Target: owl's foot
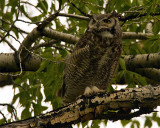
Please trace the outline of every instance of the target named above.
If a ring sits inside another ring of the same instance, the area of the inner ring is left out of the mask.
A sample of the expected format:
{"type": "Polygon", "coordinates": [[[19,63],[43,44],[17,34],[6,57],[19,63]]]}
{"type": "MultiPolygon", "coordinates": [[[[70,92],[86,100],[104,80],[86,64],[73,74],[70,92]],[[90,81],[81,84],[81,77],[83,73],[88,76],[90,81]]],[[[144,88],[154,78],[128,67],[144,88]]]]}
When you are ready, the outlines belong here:
{"type": "Polygon", "coordinates": [[[105,90],[101,90],[95,86],[89,87],[87,86],[85,89],[84,94],[77,97],[76,99],[80,99],[84,97],[88,97],[92,95],[104,92],[107,92],[105,90]]]}
{"type": "Polygon", "coordinates": [[[93,94],[96,94],[101,92],[105,92],[105,90],[101,90],[95,86],[91,86],[93,87],[86,87],[84,93],[84,95],[89,96],[93,94]]]}

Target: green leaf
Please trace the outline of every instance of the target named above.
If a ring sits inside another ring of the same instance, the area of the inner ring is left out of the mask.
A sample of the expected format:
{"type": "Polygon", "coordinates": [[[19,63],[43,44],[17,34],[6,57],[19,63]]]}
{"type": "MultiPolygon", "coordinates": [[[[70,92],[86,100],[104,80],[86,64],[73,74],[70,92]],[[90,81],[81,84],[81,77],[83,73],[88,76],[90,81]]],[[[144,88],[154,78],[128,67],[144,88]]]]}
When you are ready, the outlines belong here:
{"type": "Polygon", "coordinates": [[[158,21],[154,23],[153,28],[153,32],[156,36],[159,32],[160,30],[160,22],[158,21]]]}
{"type": "Polygon", "coordinates": [[[135,120],[131,123],[135,126],[136,124],[137,127],[135,128],[140,128],[140,122],[136,120],[135,120]]]}
{"type": "Polygon", "coordinates": [[[139,75],[137,75],[136,78],[140,85],[144,86],[147,85],[146,79],[143,77],[139,75]]]}
{"type": "Polygon", "coordinates": [[[65,50],[59,50],[59,51],[63,58],[64,57],[67,55],[67,51],[65,50]]]}
{"type": "Polygon", "coordinates": [[[5,119],[0,119],[0,125],[3,124],[5,124],[5,122],[6,124],[5,119]]]}
{"type": "Polygon", "coordinates": [[[41,8],[45,14],[47,13],[48,9],[48,3],[44,0],[39,0],[38,5],[37,3],[37,7],[41,8]]]}
{"type": "Polygon", "coordinates": [[[40,14],[40,15],[32,17],[30,17],[30,20],[33,22],[41,21],[42,17],[43,19],[44,14],[40,14]]]}
{"type": "Polygon", "coordinates": [[[149,119],[151,118],[146,117],[146,118],[144,126],[150,128],[151,128],[152,124],[151,120],[149,119]]]}
{"type": "Polygon", "coordinates": [[[13,28],[12,29],[12,30],[16,36],[18,39],[19,37],[19,31],[17,29],[13,28]]]}
{"type": "Polygon", "coordinates": [[[30,113],[29,108],[25,108],[22,112],[21,117],[21,119],[25,119],[31,117],[31,111],[30,113]]]}
{"type": "Polygon", "coordinates": [[[19,5],[18,4],[18,0],[9,0],[8,6],[9,5],[15,8],[15,6],[19,5]]]}
{"type": "Polygon", "coordinates": [[[91,127],[94,128],[99,128],[99,126],[100,120],[93,120],[91,127]]]}
{"type": "Polygon", "coordinates": [[[1,9],[0,12],[1,10],[0,15],[1,17],[5,6],[5,0],[1,0],[0,3],[0,7],[1,9]],[[1,14],[1,12],[2,12],[2,13],[1,14]]]}
{"type": "Polygon", "coordinates": [[[41,106],[40,104],[31,103],[33,104],[34,112],[34,116],[41,114],[41,113],[47,109],[49,108],[45,106],[41,106]]]}
{"type": "Polygon", "coordinates": [[[82,128],[86,127],[88,125],[88,121],[87,121],[83,123],[82,124],[82,128]]]}
{"type": "Polygon", "coordinates": [[[126,67],[124,59],[120,58],[120,62],[119,62],[122,69],[125,70],[126,70],[126,67]]]}
{"type": "Polygon", "coordinates": [[[123,127],[124,127],[132,121],[130,120],[121,120],[121,123],[123,127]]]}
{"type": "Polygon", "coordinates": [[[25,10],[24,5],[21,5],[20,8],[20,13],[25,15],[25,16],[29,18],[28,14],[25,10]]]}
{"type": "Polygon", "coordinates": [[[9,113],[12,113],[13,111],[11,107],[9,106],[7,106],[7,109],[9,113]]]}

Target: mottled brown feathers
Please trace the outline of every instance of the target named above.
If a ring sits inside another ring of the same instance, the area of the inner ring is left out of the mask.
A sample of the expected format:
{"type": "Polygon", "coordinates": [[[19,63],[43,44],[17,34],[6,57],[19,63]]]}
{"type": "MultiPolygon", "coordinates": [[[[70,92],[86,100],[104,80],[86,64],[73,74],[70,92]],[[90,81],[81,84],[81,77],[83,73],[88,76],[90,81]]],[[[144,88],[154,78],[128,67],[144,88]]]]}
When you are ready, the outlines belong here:
{"type": "Polygon", "coordinates": [[[121,29],[118,18],[116,17],[111,13],[110,14],[106,14],[94,15],[92,19],[90,21],[87,30],[76,45],[72,53],[66,60],[66,66],[64,71],[64,75],[63,84],[60,92],[62,97],[63,103],[66,104],[75,101],[78,96],[83,94],[86,87],[89,86],[89,87],[96,86],[97,88],[105,90],[110,82],[113,76],[119,60],[121,53],[121,42],[122,34],[121,29]]]}

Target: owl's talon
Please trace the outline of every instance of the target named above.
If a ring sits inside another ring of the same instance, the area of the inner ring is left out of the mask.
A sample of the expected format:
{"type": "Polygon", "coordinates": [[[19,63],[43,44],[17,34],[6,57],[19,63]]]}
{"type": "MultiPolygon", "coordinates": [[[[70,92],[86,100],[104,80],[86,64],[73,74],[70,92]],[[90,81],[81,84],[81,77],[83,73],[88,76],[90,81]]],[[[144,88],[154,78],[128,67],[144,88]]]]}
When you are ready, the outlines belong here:
{"type": "Polygon", "coordinates": [[[89,95],[93,92],[92,91],[90,87],[86,87],[84,93],[84,95],[88,96],[89,95]]]}
{"type": "Polygon", "coordinates": [[[93,94],[97,94],[102,92],[106,92],[103,90],[101,90],[95,86],[90,87],[92,88],[88,87],[87,86],[84,92],[84,95],[87,96],[89,96],[93,94]]]}

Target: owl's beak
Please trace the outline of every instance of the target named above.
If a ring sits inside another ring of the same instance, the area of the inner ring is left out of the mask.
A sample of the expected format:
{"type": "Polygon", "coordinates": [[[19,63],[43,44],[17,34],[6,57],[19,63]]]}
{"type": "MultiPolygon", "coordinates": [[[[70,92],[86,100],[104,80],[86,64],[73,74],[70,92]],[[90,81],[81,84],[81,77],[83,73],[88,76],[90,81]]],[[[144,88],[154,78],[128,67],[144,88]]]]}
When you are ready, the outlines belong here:
{"type": "Polygon", "coordinates": [[[98,30],[100,26],[100,22],[97,22],[96,27],[97,25],[98,30]]]}

